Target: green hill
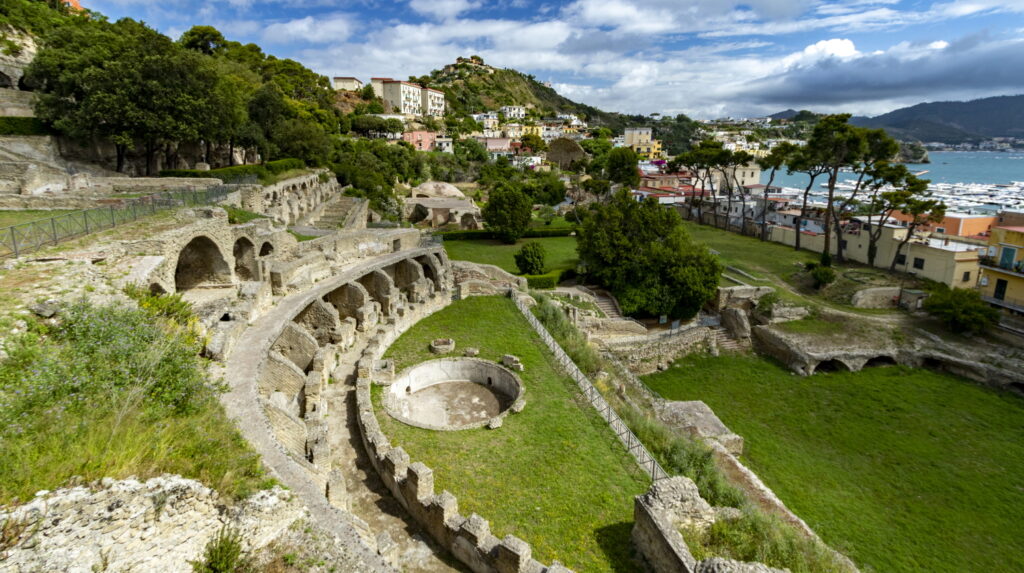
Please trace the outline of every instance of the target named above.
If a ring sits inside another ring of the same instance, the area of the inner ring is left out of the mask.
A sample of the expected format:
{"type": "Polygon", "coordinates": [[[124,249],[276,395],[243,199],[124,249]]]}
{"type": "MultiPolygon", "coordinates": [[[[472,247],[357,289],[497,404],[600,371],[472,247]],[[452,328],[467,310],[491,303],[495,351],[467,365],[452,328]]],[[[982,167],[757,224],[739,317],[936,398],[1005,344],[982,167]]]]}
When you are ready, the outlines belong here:
{"type": "Polygon", "coordinates": [[[944,102],[924,103],[900,109],[872,118],[852,118],[851,123],[872,127],[882,127],[895,136],[905,139],[915,139],[923,141],[937,141],[947,143],[958,143],[994,137],[1024,137],[1024,95],[985,98],[966,102],[944,102]]]}

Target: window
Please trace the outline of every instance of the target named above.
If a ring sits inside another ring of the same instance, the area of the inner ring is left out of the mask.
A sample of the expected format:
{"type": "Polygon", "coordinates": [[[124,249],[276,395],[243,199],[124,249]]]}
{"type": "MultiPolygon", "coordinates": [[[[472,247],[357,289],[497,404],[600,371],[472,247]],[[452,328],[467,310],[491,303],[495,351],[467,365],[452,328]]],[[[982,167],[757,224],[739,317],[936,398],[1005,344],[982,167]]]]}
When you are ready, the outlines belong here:
{"type": "Polygon", "coordinates": [[[913,268],[918,269],[923,269],[925,261],[921,258],[915,257],[913,261],[913,268]]]}
{"type": "Polygon", "coordinates": [[[946,231],[944,227],[939,227],[935,229],[937,233],[945,233],[946,231]]]}
{"type": "Polygon", "coordinates": [[[841,247],[844,249],[846,249],[848,245],[847,240],[843,239],[845,240],[841,240],[841,247]]]}
{"type": "Polygon", "coordinates": [[[906,263],[906,255],[902,254],[900,254],[896,256],[896,264],[899,265],[905,265],[906,263]]]}
{"type": "Polygon", "coordinates": [[[962,282],[969,282],[971,274],[970,271],[965,271],[962,278],[962,282]]]}

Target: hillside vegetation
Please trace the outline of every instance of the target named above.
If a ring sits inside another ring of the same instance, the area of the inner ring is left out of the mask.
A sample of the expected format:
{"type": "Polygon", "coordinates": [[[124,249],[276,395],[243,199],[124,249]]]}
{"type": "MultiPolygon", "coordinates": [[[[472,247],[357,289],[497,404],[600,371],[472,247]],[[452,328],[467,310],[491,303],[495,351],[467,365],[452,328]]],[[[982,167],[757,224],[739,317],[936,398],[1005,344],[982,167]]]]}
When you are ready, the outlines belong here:
{"type": "Polygon", "coordinates": [[[854,118],[850,123],[870,127],[883,127],[895,137],[947,143],[959,143],[993,137],[1024,137],[1024,95],[985,98],[964,102],[944,102],[924,103],[900,109],[872,118],[860,117],[854,118]]]}

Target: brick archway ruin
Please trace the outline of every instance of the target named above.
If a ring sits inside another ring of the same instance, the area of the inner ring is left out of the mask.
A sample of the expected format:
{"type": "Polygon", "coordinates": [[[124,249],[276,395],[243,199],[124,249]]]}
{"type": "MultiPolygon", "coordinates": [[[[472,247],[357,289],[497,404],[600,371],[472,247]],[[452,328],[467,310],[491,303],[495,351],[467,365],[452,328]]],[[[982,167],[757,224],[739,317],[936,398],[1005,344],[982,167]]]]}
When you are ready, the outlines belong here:
{"type": "Polygon", "coordinates": [[[240,237],[235,243],[233,247],[233,255],[235,259],[235,273],[238,279],[247,281],[258,280],[259,276],[256,260],[256,253],[255,246],[247,237],[240,237]]]}
{"type": "Polygon", "coordinates": [[[209,238],[201,235],[194,238],[185,246],[179,254],[175,272],[175,290],[180,292],[203,286],[224,284],[232,282],[232,274],[230,266],[215,242],[209,238]]]}

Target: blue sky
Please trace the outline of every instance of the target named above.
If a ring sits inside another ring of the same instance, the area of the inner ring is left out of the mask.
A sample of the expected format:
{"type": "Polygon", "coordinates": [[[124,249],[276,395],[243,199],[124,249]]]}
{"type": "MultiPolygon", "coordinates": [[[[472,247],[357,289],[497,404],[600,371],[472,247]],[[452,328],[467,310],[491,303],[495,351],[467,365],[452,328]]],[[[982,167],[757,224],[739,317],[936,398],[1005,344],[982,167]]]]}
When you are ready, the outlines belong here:
{"type": "Polygon", "coordinates": [[[697,118],[762,115],[788,108],[873,115],[916,103],[1024,93],[1024,0],[584,0],[549,2],[542,0],[413,0],[394,2],[375,0],[83,0],[82,4],[115,19],[125,16],[143,20],[175,38],[193,25],[214,25],[232,40],[258,43],[275,56],[294,58],[326,76],[388,76],[398,78],[425,74],[464,55],[478,54],[493,66],[514,68],[549,82],[566,97],[612,111],[636,113],[688,114],[697,118]]]}

